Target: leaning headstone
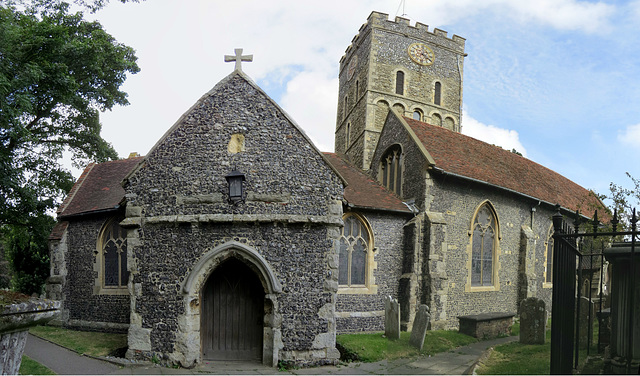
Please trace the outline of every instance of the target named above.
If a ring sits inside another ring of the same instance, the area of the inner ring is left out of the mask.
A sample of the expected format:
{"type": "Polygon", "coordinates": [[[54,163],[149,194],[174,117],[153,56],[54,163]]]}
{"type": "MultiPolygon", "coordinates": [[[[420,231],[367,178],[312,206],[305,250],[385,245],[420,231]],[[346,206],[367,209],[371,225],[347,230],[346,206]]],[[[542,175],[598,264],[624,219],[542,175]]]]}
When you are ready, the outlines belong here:
{"type": "Polygon", "coordinates": [[[541,299],[533,297],[522,300],[520,307],[520,342],[524,344],[544,344],[546,335],[547,312],[545,308],[545,302],[541,299]]]}
{"type": "Polygon", "coordinates": [[[385,336],[392,340],[396,340],[400,338],[400,309],[398,301],[394,299],[390,296],[385,297],[385,336]]]}
{"type": "Polygon", "coordinates": [[[409,344],[421,350],[422,350],[426,333],[427,328],[430,320],[430,316],[429,309],[427,305],[421,304],[414,320],[411,334],[409,344]]]}

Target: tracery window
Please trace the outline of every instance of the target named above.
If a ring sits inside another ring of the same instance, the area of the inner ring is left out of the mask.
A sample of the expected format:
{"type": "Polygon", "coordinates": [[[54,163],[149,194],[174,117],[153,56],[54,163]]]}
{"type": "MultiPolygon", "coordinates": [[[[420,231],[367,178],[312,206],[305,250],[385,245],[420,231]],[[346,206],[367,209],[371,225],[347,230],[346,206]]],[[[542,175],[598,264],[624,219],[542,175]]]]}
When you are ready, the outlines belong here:
{"type": "Polygon", "coordinates": [[[434,93],[434,104],[437,105],[441,105],[441,83],[439,82],[435,82],[434,93]]]}
{"type": "Polygon", "coordinates": [[[400,145],[394,145],[385,152],[380,161],[379,176],[379,182],[388,189],[400,196],[402,195],[403,160],[403,154],[400,145]]]}
{"type": "Polygon", "coordinates": [[[472,232],[471,253],[471,286],[494,286],[495,282],[495,269],[498,227],[496,215],[489,203],[484,203],[477,212],[473,222],[472,232]]]}
{"type": "Polygon", "coordinates": [[[396,71],[396,94],[401,95],[405,94],[404,93],[404,72],[400,71],[396,71]]]}
{"type": "Polygon", "coordinates": [[[340,240],[339,263],[339,273],[338,277],[339,285],[348,287],[355,286],[364,286],[367,282],[367,277],[368,255],[370,247],[370,235],[363,221],[357,215],[347,215],[344,219],[344,225],[340,240]]]}
{"type": "Polygon", "coordinates": [[[126,230],[119,225],[120,220],[116,219],[110,219],[103,227],[99,241],[99,262],[100,268],[99,272],[102,287],[107,288],[126,288],[128,280],[127,259],[127,249],[126,230]]]}

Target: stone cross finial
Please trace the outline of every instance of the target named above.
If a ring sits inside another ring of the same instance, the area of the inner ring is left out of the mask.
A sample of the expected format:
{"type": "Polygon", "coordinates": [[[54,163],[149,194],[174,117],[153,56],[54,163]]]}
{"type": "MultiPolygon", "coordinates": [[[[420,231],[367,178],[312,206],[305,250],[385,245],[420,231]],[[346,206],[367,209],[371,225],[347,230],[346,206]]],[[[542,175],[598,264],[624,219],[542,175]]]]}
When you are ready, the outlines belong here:
{"type": "Polygon", "coordinates": [[[233,51],[235,51],[235,56],[231,55],[225,55],[224,58],[225,62],[231,62],[235,61],[235,70],[242,71],[241,64],[242,60],[243,61],[251,62],[253,59],[253,55],[242,55],[243,48],[237,48],[233,51]]]}

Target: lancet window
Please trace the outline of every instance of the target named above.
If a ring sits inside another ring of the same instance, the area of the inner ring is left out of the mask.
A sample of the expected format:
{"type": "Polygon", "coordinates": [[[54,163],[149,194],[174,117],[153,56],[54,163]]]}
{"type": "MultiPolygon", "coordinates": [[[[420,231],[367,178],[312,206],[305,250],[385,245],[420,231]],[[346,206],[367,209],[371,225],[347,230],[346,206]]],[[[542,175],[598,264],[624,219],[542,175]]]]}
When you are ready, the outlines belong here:
{"type": "Polygon", "coordinates": [[[403,160],[403,156],[402,151],[399,145],[394,145],[387,150],[382,157],[380,163],[379,178],[379,182],[384,186],[395,193],[400,196],[402,195],[403,160]]]}

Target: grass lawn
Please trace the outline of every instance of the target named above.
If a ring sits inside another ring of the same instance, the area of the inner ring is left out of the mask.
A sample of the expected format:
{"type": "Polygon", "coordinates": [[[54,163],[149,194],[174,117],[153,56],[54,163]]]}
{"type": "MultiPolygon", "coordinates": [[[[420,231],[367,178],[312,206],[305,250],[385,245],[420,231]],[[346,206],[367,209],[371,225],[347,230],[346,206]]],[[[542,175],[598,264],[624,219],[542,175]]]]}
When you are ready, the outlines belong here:
{"type": "Polygon", "coordinates": [[[348,354],[348,359],[366,362],[374,362],[386,359],[394,359],[411,357],[415,357],[421,355],[430,355],[441,352],[445,352],[478,341],[476,338],[462,334],[457,331],[448,331],[441,330],[437,331],[427,331],[422,352],[409,344],[410,332],[401,332],[400,339],[395,341],[389,340],[380,333],[342,334],[337,336],[336,340],[338,345],[342,348],[341,352],[348,354]]]}
{"type": "Polygon", "coordinates": [[[24,375],[55,375],[55,372],[54,372],[45,366],[24,355],[23,356],[21,361],[21,365],[19,370],[19,374],[24,375]]]}
{"type": "MultiPolygon", "coordinates": [[[[479,374],[490,374],[494,375],[515,374],[531,374],[546,375],[550,374],[550,343],[551,333],[549,320],[547,328],[545,344],[541,345],[525,345],[518,342],[514,342],[496,346],[489,356],[475,371],[479,374]]],[[[586,364],[587,357],[587,353],[586,349],[580,351],[578,373],[583,373],[587,374],[596,373],[602,369],[602,361],[597,356],[593,356],[597,351],[596,346],[592,346],[591,351],[592,356],[586,364]]],[[[597,340],[598,331],[597,325],[595,325],[594,332],[594,339],[597,340]]],[[[519,329],[515,324],[512,328],[512,333],[519,329]]]]}
{"type": "Polygon", "coordinates": [[[111,354],[118,349],[123,348],[127,346],[127,334],[121,334],[78,331],[49,326],[37,326],[29,329],[30,333],[73,350],[80,354],[85,354],[95,356],[106,356],[111,354]]]}

